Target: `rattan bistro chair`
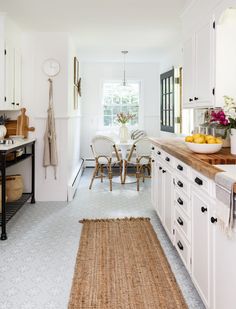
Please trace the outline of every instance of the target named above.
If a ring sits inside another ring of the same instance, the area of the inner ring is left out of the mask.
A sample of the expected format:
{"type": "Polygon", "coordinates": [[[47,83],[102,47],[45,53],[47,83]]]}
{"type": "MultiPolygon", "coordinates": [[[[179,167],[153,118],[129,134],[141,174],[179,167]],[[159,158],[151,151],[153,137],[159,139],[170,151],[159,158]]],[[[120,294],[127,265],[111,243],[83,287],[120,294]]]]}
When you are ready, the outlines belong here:
{"type": "Polygon", "coordinates": [[[112,167],[116,165],[120,166],[119,167],[119,175],[121,178],[121,182],[122,180],[122,160],[121,160],[114,141],[110,138],[105,136],[99,135],[97,135],[92,139],[91,148],[93,155],[95,159],[95,167],[89,188],[91,190],[94,179],[101,179],[101,183],[105,177],[108,177],[110,185],[110,191],[112,191],[112,180],[113,174],[112,167]],[[107,176],[104,172],[104,168],[107,169],[107,176]]]}
{"type": "Polygon", "coordinates": [[[127,169],[128,165],[135,166],[136,170],[135,177],[136,175],[137,187],[137,191],[139,191],[140,179],[141,177],[144,183],[146,177],[147,178],[151,178],[151,143],[147,136],[139,139],[134,142],[129,153],[125,164],[125,169],[124,182],[125,184],[125,179],[127,175],[127,169]]]}

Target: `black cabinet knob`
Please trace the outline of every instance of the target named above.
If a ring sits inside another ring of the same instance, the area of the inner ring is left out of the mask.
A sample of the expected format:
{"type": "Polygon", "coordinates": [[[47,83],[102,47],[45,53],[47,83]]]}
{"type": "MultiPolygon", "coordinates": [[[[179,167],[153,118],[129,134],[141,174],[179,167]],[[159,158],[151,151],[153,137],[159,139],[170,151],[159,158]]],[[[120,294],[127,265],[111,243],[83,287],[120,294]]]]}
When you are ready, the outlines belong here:
{"type": "Polygon", "coordinates": [[[180,198],[178,198],[177,201],[180,205],[183,205],[183,200],[180,198]]]}
{"type": "Polygon", "coordinates": [[[162,170],[162,173],[166,173],[166,170],[162,170]]]}
{"type": "Polygon", "coordinates": [[[154,150],[156,148],[153,147],[150,149],[154,150]]]}
{"type": "Polygon", "coordinates": [[[207,208],[203,207],[201,207],[201,211],[202,213],[207,212],[207,208]]]}
{"type": "Polygon", "coordinates": [[[10,104],[15,105],[15,103],[13,102],[10,104]]]}
{"type": "Polygon", "coordinates": [[[179,240],[177,244],[180,250],[183,250],[184,248],[181,242],[179,240]]]}
{"type": "Polygon", "coordinates": [[[183,170],[183,166],[179,165],[177,165],[177,169],[181,171],[183,170]]]}
{"type": "Polygon", "coordinates": [[[202,185],[203,183],[203,182],[200,178],[196,177],[194,181],[195,181],[195,183],[199,184],[197,185],[202,185]]]}
{"type": "Polygon", "coordinates": [[[191,98],[189,98],[189,102],[192,102],[194,100],[191,98]]]}
{"type": "Polygon", "coordinates": [[[214,224],[216,221],[217,223],[217,218],[211,217],[210,221],[212,221],[210,222],[214,224]]]}
{"type": "Polygon", "coordinates": [[[194,100],[199,100],[199,98],[198,97],[194,97],[194,100]]]}
{"type": "Polygon", "coordinates": [[[168,162],[171,160],[169,159],[171,158],[167,157],[164,159],[168,162]]]}
{"type": "Polygon", "coordinates": [[[182,219],[179,217],[177,220],[178,224],[182,226],[183,226],[184,223],[182,219]]]}
{"type": "Polygon", "coordinates": [[[155,162],[155,160],[152,160],[152,162],[155,162]]]}
{"type": "Polygon", "coordinates": [[[161,155],[161,152],[159,151],[156,153],[159,155],[161,155]]]}
{"type": "Polygon", "coordinates": [[[159,167],[159,170],[162,170],[162,167],[159,167]]]}
{"type": "Polygon", "coordinates": [[[180,180],[179,182],[178,180],[177,185],[182,188],[183,186],[183,184],[180,180]]]}

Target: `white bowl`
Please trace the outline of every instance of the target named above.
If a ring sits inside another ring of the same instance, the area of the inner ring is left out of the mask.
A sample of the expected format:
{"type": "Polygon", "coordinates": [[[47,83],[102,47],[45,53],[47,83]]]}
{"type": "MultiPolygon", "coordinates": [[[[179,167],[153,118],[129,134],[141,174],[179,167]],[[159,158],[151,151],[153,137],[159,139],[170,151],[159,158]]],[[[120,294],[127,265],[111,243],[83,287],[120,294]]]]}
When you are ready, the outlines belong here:
{"type": "Polygon", "coordinates": [[[192,151],[196,153],[210,154],[215,153],[221,150],[222,146],[222,144],[199,144],[195,143],[185,142],[186,146],[192,151]]]}

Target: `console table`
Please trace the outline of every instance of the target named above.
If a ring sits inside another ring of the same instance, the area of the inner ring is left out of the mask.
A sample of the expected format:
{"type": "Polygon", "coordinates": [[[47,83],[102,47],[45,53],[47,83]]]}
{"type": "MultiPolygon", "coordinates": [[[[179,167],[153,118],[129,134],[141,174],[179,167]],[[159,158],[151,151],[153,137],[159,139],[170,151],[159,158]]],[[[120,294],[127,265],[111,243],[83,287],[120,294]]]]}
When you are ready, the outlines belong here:
{"type": "Polygon", "coordinates": [[[35,139],[26,139],[21,141],[15,141],[14,144],[8,145],[0,144],[0,166],[2,186],[2,213],[0,213],[1,238],[1,240],[7,240],[6,225],[7,223],[27,201],[31,198],[31,203],[35,203],[35,139]],[[14,202],[7,203],[6,198],[6,169],[9,167],[29,158],[31,157],[31,192],[27,193],[23,193],[22,197],[18,200],[14,202]],[[13,160],[7,162],[7,154],[14,152],[19,149],[23,149],[23,154],[17,157],[15,153],[13,160]]]}

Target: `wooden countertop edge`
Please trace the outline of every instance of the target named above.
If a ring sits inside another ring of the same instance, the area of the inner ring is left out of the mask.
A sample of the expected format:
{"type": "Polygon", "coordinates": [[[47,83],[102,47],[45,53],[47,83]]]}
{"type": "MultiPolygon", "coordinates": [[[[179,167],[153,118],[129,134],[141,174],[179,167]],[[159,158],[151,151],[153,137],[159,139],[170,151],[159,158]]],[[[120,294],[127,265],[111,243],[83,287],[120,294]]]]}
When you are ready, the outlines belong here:
{"type": "MultiPolygon", "coordinates": [[[[173,148],[173,144],[169,144],[168,145],[168,140],[164,141],[153,138],[150,138],[150,141],[155,145],[162,149],[166,152],[180,160],[191,167],[205,176],[213,180],[215,179],[215,175],[220,172],[224,172],[223,170],[212,165],[198,158],[194,157],[194,153],[189,155],[188,157],[185,155],[181,154],[178,150],[178,148],[174,149],[173,148]]],[[[236,193],[236,184],[234,184],[234,193],[236,193]]],[[[169,140],[169,143],[171,142],[173,143],[174,141],[169,140]]],[[[177,141],[174,143],[178,143],[177,141]]]]}

